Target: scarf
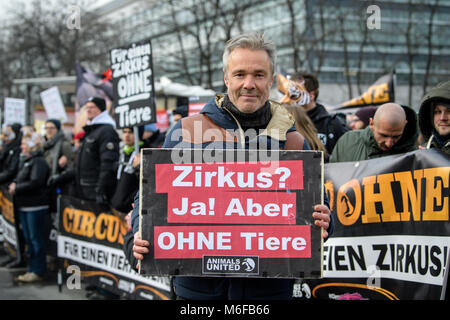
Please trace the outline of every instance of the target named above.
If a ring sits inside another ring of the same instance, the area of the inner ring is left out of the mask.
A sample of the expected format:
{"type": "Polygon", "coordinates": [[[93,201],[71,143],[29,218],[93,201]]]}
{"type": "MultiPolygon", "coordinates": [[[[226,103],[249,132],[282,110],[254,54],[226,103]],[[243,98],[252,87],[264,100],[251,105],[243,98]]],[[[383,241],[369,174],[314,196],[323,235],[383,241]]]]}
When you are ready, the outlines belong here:
{"type": "Polygon", "coordinates": [[[244,131],[248,129],[253,129],[258,130],[266,128],[271,118],[270,104],[268,100],[264,106],[252,113],[244,113],[239,110],[229,99],[228,95],[225,95],[222,107],[229,111],[238,121],[244,131]]]}
{"type": "Polygon", "coordinates": [[[50,154],[51,162],[52,165],[50,169],[52,175],[58,173],[58,161],[61,151],[62,144],[64,139],[64,133],[60,130],[55,136],[48,140],[44,142],[43,148],[44,152],[48,153],[50,154]]]}

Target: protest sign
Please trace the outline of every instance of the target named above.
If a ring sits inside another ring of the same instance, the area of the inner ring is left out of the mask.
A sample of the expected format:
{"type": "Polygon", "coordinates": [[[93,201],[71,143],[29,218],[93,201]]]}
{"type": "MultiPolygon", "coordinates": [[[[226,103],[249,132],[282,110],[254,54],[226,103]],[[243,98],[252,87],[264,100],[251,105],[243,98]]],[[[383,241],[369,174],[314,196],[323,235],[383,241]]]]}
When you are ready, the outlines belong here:
{"type": "Polygon", "coordinates": [[[214,162],[209,158],[212,150],[188,149],[142,149],[141,181],[140,230],[142,238],[150,240],[150,252],[141,263],[141,272],[152,275],[169,275],[270,277],[274,278],[321,277],[322,245],[321,228],[315,227],[312,216],[313,206],[323,202],[322,170],[323,166],[322,153],[313,151],[302,151],[214,150],[214,162]],[[181,152],[182,162],[172,160],[179,158],[181,152]]]}
{"type": "Polygon", "coordinates": [[[48,117],[50,119],[58,119],[63,123],[67,122],[67,115],[59,92],[58,87],[52,87],[40,93],[41,99],[48,117]]]}
{"type": "Polygon", "coordinates": [[[297,285],[295,292],[298,296],[325,299],[439,299],[441,291],[446,264],[449,258],[450,238],[449,204],[450,188],[449,182],[450,170],[450,157],[434,149],[430,149],[365,161],[325,164],[325,187],[335,218],[335,229],[333,235],[324,245],[324,278],[320,280],[309,280],[297,285]]]}
{"type": "Polygon", "coordinates": [[[18,218],[15,214],[13,196],[9,194],[6,184],[5,185],[0,186],[0,207],[1,213],[0,218],[3,229],[3,242],[9,255],[20,260],[21,256],[20,245],[20,239],[18,235],[18,218]]]}
{"type": "Polygon", "coordinates": [[[4,111],[4,123],[6,124],[19,123],[23,125],[25,125],[26,111],[26,103],[24,99],[9,98],[5,98],[4,111]]]}
{"type": "Polygon", "coordinates": [[[199,97],[195,96],[197,97],[189,97],[188,112],[188,116],[194,115],[200,113],[200,112],[202,109],[213,96],[203,96],[199,97]]]}
{"type": "Polygon", "coordinates": [[[156,107],[154,102],[155,94],[153,73],[152,56],[152,48],[150,40],[145,42],[134,43],[129,46],[111,50],[110,54],[113,83],[114,107],[114,112],[117,128],[132,127],[138,126],[149,123],[153,123],[157,121],[156,107]]]}
{"type": "Polygon", "coordinates": [[[145,277],[138,274],[128,262],[122,249],[127,228],[122,218],[104,210],[94,202],[82,200],[68,196],[61,196],[61,210],[58,241],[58,258],[68,259],[69,263],[78,265],[82,271],[81,275],[90,283],[105,288],[110,291],[134,299],[140,299],[165,300],[169,298],[170,286],[168,277],[145,277]]]}

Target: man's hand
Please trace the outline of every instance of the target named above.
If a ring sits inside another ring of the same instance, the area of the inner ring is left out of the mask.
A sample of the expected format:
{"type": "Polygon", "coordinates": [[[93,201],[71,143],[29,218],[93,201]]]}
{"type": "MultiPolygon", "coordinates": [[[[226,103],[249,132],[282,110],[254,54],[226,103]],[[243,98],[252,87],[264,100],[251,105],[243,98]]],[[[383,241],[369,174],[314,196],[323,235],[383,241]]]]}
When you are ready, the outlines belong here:
{"type": "Polygon", "coordinates": [[[8,192],[12,195],[16,194],[15,193],[16,185],[16,183],[14,182],[10,184],[8,188],[8,192]]]}
{"type": "Polygon", "coordinates": [[[328,236],[328,232],[326,230],[328,229],[330,222],[330,215],[331,213],[328,207],[324,205],[314,205],[314,210],[315,210],[312,215],[315,220],[315,225],[320,227],[323,228],[323,233],[322,235],[325,240],[328,236]]]}
{"type": "Polygon", "coordinates": [[[59,158],[58,163],[58,164],[60,168],[64,168],[67,164],[68,160],[66,156],[64,155],[63,155],[59,158]]]}
{"type": "Polygon", "coordinates": [[[139,260],[143,260],[144,258],[143,254],[147,254],[149,251],[147,247],[151,244],[148,241],[144,240],[142,240],[139,234],[139,232],[137,232],[134,234],[134,238],[133,253],[134,257],[139,260]]]}

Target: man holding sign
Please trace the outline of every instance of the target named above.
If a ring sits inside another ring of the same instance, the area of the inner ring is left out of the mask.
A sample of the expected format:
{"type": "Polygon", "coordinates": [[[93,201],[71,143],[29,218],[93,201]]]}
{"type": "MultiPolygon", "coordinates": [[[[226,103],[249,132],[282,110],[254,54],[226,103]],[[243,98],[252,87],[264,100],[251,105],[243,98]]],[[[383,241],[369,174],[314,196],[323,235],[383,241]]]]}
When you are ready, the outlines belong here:
{"type": "MultiPolygon", "coordinates": [[[[303,137],[295,130],[293,117],[280,105],[268,100],[274,77],[275,61],[275,46],[258,33],[239,35],[227,43],[223,57],[224,67],[224,78],[227,89],[227,95],[218,95],[205,106],[200,114],[185,118],[178,122],[166,138],[163,148],[167,148],[240,149],[304,150],[309,148],[303,137]],[[248,135],[248,131],[263,131],[260,135],[248,135]],[[234,130],[237,134],[232,134],[229,130],[234,130]]],[[[203,300],[222,299],[291,299],[292,293],[293,279],[174,277],[174,287],[176,295],[183,299],[203,300]]],[[[223,167],[216,164],[217,167],[196,165],[192,168],[196,181],[188,180],[190,172],[188,167],[173,168],[177,171],[176,184],[190,183],[232,187],[242,184],[238,170],[243,174],[242,164],[236,164],[236,174],[225,173],[223,167]]],[[[136,197],[132,218],[133,231],[135,235],[133,251],[136,258],[142,261],[148,252],[149,241],[140,239],[138,229],[139,197],[136,197]]],[[[221,210],[223,217],[218,219],[241,216],[240,205],[247,205],[247,215],[250,207],[256,211],[256,200],[246,196],[242,198],[230,198],[229,206],[221,210]]],[[[315,205],[313,215],[317,227],[324,228],[323,236],[326,240],[333,228],[330,211],[327,205],[315,205]]],[[[276,207],[272,202],[266,201],[261,209],[268,220],[277,219],[282,223],[283,219],[289,219],[290,205],[276,207]]],[[[304,245],[303,238],[291,238],[280,239],[278,244],[271,242],[270,246],[300,250],[304,245]]],[[[174,217],[169,218],[180,221],[188,209],[193,213],[186,200],[182,199],[173,206],[174,217]]],[[[255,237],[262,237],[261,233],[270,231],[262,225],[258,233],[247,232],[245,227],[241,228],[247,247],[251,246],[255,237]]],[[[232,240],[225,236],[234,226],[222,226],[223,232],[217,232],[216,246],[227,246],[232,240]]],[[[253,183],[261,188],[268,186],[266,176],[246,175],[246,182],[251,184],[250,177],[254,178],[253,183]]],[[[166,239],[160,247],[171,246],[171,239],[166,239]]],[[[218,208],[204,197],[205,205],[218,208]]],[[[200,200],[201,196],[193,194],[190,201],[196,197],[200,200]]],[[[286,197],[285,202],[291,201],[286,197]]]]}

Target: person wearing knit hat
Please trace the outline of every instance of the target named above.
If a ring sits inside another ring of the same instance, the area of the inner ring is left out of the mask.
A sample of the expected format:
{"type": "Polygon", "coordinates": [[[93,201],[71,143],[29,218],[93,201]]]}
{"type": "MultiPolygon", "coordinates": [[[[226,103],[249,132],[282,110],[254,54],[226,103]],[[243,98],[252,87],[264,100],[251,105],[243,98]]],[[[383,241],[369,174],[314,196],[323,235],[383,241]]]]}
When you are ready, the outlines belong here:
{"type": "Polygon", "coordinates": [[[96,97],[92,97],[88,99],[88,102],[91,102],[102,112],[106,110],[106,101],[102,98],[96,97]]]}
{"type": "Polygon", "coordinates": [[[357,130],[364,129],[369,125],[370,119],[371,118],[373,118],[378,106],[367,106],[361,108],[357,110],[351,122],[350,120],[349,127],[353,130],[357,130]]]}
{"type": "Polygon", "coordinates": [[[115,190],[116,180],[117,161],[119,160],[119,145],[120,139],[115,129],[116,125],[106,109],[106,104],[104,99],[96,97],[91,97],[85,105],[88,122],[82,129],[85,134],[77,151],[76,158],[74,163],[75,183],[75,188],[76,196],[81,199],[94,201],[100,205],[106,206],[115,190]]]}

